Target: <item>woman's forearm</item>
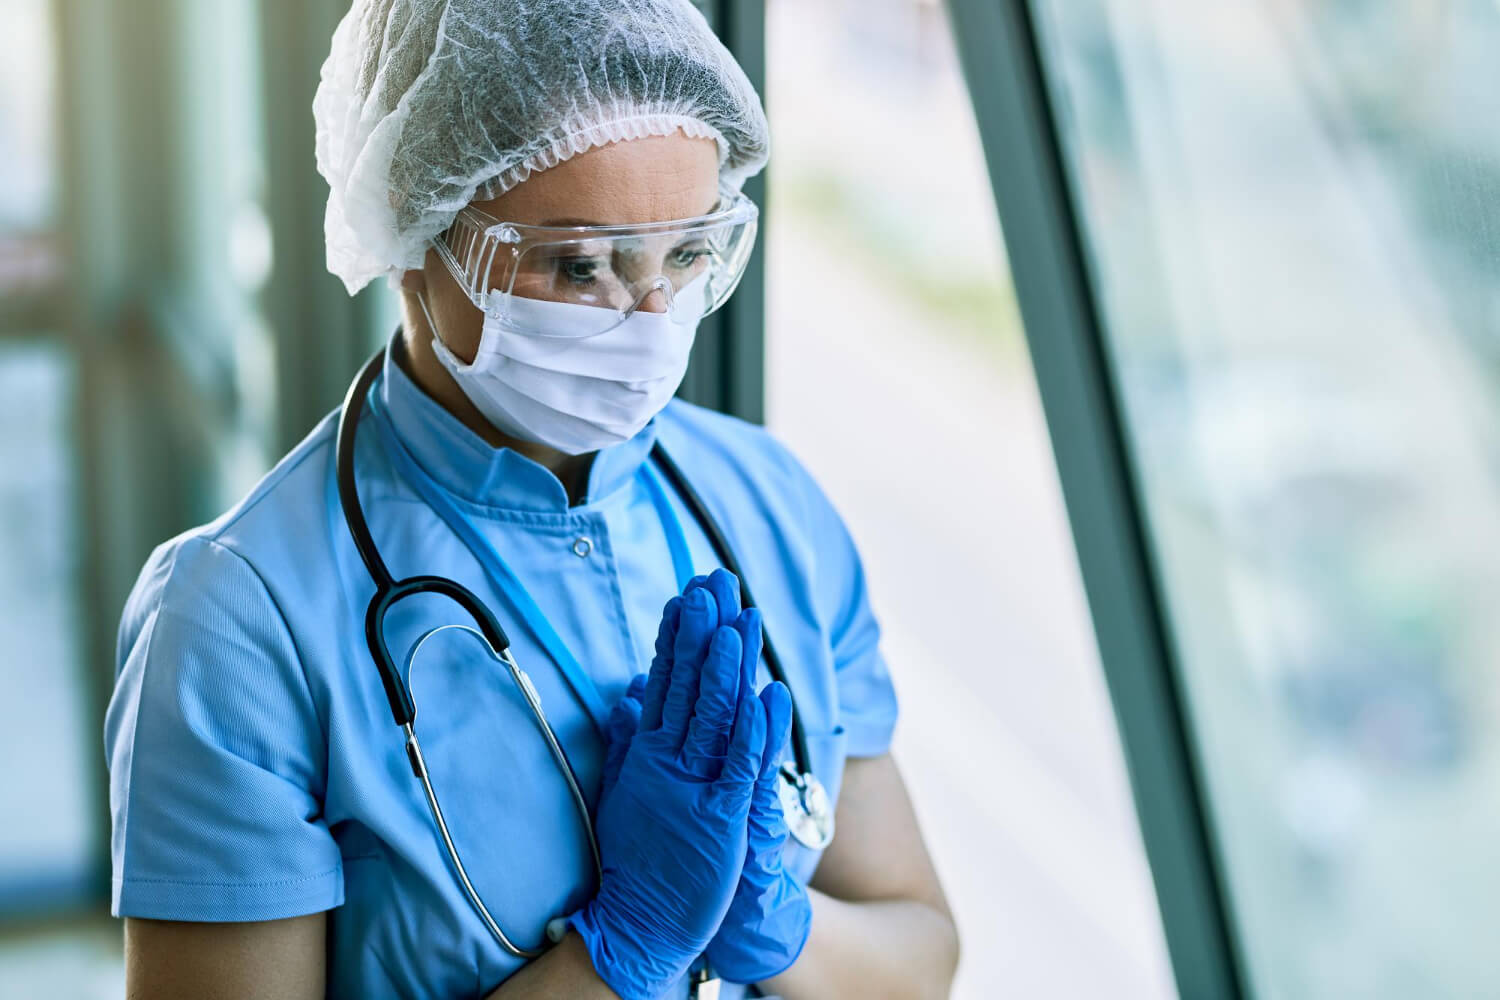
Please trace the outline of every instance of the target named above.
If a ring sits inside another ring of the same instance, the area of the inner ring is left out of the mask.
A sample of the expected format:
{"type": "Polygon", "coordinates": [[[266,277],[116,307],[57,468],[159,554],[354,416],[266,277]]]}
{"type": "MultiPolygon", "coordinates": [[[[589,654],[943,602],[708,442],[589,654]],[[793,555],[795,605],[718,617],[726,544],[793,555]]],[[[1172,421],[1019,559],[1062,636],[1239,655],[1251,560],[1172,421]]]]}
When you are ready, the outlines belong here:
{"type": "Polygon", "coordinates": [[[812,931],[801,956],[788,971],[762,984],[764,989],[790,1000],[810,1000],[831,997],[858,997],[873,1000],[924,1000],[948,997],[958,960],[957,931],[950,916],[925,903],[909,900],[847,902],[809,889],[813,907],[812,931]]]}
{"type": "Polygon", "coordinates": [[[557,946],[519,970],[488,996],[485,1000],[542,1000],[546,998],[567,997],[579,1000],[618,1000],[617,996],[597,975],[581,938],[571,931],[557,946]]]}

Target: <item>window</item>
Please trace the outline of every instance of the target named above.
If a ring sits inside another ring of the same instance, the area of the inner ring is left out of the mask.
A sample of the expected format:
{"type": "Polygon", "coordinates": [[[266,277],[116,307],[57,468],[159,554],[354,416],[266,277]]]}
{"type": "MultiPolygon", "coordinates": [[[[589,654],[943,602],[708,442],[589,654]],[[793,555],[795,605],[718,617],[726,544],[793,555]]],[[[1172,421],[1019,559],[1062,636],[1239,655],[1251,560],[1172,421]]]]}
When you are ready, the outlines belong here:
{"type": "Polygon", "coordinates": [[[0,824],[0,911],[22,912],[52,906],[60,895],[73,901],[94,890],[100,791],[96,783],[98,742],[89,723],[93,707],[82,667],[77,590],[78,543],[74,505],[77,494],[70,441],[74,373],[66,355],[47,341],[0,341],[0,439],[5,442],[0,472],[0,646],[7,652],[0,664],[0,679],[17,709],[0,732],[0,755],[16,763],[0,775],[0,795],[8,814],[22,821],[0,824]],[[23,766],[26,760],[45,760],[46,767],[23,766]]]}
{"type": "Polygon", "coordinates": [[[0,774],[0,800],[19,821],[0,825],[0,914],[25,913],[80,899],[96,889],[99,820],[96,749],[88,721],[92,708],[83,668],[78,581],[79,540],[74,505],[77,491],[72,448],[74,371],[69,354],[30,322],[46,318],[40,306],[56,280],[52,37],[48,6],[43,0],[20,0],[6,11],[6,30],[0,33],[0,161],[7,164],[6,182],[0,186],[0,456],[0,650],[0,681],[17,709],[0,732],[0,754],[10,761],[46,760],[48,767],[10,766],[0,774]]]}
{"type": "Polygon", "coordinates": [[[767,233],[767,422],[803,459],[845,516],[862,550],[903,708],[896,751],[967,944],[955,997],[1030,996],[1162,997],[1172,992],[1158,918],[1007,270],[980,143],[940,4],[910,0],[774,0],[768,4],[768,105],[773,133],[767,233]]]}
{"type": "Polygon", "coordinates": [[[0,163],[6,163],[5,183],[0,186],[0,297],[9,300],[46,290],[57,278],[56,246],[51,232],[55,214],[54,70],[49,4],[41,0],[12,0],[6,12],[5,31],[0,39],[0,163]]]}
{"type": "Polygon", "coordinates": [[[1500,132],[1500,11],[1493,3],[1381,4],[1371,2],[1168,4],[1146,0],[1034,1],[1132,451],[1240,942],[1257,997],[1477,996],[1493,990],[1494,967],[1485,933],[1500,889],[1495,663],[1500,661],[1500,366],[1500,132]]]}

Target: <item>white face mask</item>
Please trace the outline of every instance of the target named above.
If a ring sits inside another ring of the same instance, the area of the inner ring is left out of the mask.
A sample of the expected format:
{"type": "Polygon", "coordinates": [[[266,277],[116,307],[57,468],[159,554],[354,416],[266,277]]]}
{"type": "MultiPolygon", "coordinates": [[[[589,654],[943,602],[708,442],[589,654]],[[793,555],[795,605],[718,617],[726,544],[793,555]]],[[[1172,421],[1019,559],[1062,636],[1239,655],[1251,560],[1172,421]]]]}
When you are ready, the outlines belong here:
{"type": "MultiPolygon", "coordinates": [[[[475,360],[467,365],[443,343],[424,298],[418,297],[434,335],[433,351],[467,397],[494,426],[509,436],[543,444],[570,455],[586,453],[633,438],[672,399],[686,372],[698,322],[675,323],[669,314],[638,310],[604,334],[580,334],[580,329],[593,330],[595,306],[512,297],[508,318],[487,311],[475,360]],[[511,323],[548,331],[547,335],[521,334],[511,328],[511,323]]],[[[678,295],[704,294],[697,281],[681,290],[678,295]]]]}

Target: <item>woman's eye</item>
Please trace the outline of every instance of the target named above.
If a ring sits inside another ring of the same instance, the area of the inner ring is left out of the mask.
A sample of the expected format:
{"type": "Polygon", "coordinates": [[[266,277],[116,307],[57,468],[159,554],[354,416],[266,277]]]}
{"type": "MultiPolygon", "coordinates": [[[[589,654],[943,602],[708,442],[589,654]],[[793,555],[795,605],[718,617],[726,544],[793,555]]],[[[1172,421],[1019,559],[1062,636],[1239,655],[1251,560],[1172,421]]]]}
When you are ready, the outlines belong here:
{"type": "Polygon", "coordinates": [[[599,262],[596,258],[575,257],[573,258],[558,258],[557,263],[557,268],[560,275],[566,280],[575,284],[590,284],[596,279],[599,262]]]}
{"type": "Polygon", "coordinates": [[[707,248],[700,247],[696,248],[678,248],[671,253],[669,259],[672,266],[681,269],[688,269],[696,265],[700,259],[711,257],[714,252],[707,248]]]}

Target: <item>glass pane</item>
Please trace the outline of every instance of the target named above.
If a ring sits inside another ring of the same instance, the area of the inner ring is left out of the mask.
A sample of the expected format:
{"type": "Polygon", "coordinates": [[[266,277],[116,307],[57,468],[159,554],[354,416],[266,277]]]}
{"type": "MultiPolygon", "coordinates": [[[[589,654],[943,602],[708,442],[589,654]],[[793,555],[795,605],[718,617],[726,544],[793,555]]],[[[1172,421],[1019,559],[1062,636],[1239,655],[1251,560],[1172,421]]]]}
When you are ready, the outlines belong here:
{"type": "Polygon", "coordinates": [[[6,815],[21,820],[0,823],[0,912],[45,908],[62,896],[96,888],[90,881],[100,813],[96,777],[100,747],[82,667],[76,571],[78,557],[72,439],[73,368],[59,348],[44,342],[0,343],[0,529],[0,671],[0,686],[14,710],[0,729],[0,758],[14,763],[0,770],[0,797],[6,815]],[[26,761],[45,762],[45,766],[25,766],[26,761]]]}
{"type": "Polygon", "coordinates": [[[0,15],[0,164],[4,165],[0,190],[0,295],[42,289],[57,279],[59,267],[55,243],[46,232],[53,224],[55,213],[54,54],[49,0],[6,0],[0,15]]]}
{"type": "MultiPolygon", "coordinates": [[[[254,484],[273,460],[270,450],[276,426],[275,342],[259,302],[273,267],[274,249],[267,211],[272,192],[267,189],[261,94],[260,4],[253,0],[203,0],[181,6],[174,26],[180,37],[173,55],[183,77],[193,84],[177,93],[174,125],[181,150],[180,226],[181,264],[173,276],[178,323],[166,330],[183,370],[204,381],[198,388],[204,399],[221,399],[227,405],[213,417],[221,422],[213,451],[218,481],[211,492],[219,504],[232,503],[254,484]],[[210,381],[227,373],[234,380],[229,385],[210,381]]],[[[306,106],[283,109],[299,128],[306,127],[306,106]]]]}
{"type": "Polygon", "coordinates": [[[798,453],[841,511],[860,545],[903,708],[895,748],[967,946],[954,997],[1161,997],[1173,994],[1160,927],[1033,378],[1026,355],[979,138],[940,3],[908,0],[772,0],[768,5],[768,105],[773,133],[768,226],[768,412],[770,427],[798,453]]]}
{"type": "Polygon", "coordinates": [[[123,937],[119,922],[105,918],[82,923],[51,925],[0,935],[0,995],[9,998],[54,998],[70,1000],[126,1000],[122,953],[123,937]]]}
{"type": "Polygon", "coordinates": [[[5,163],[5,183],[0,185],[0,232],[40,229],[52,219],[55,169],[54,128],[54,67],[49,0],[7,0],[0,18],[0,163],[5,163]]]}
{"type": "Polygon", "coordinates": [[[1493,995],[1496,978],[1489,932],[1500,897],[1500,737],[1495,665],[1500,659],[1500,136],[1500,8],[1490,0],[1410,5],[1368,2],[1168,4],[1155,0],[1036,0],[1133,449],[1245,955],[1258,996],[1400,998],[1493,995]]]}

